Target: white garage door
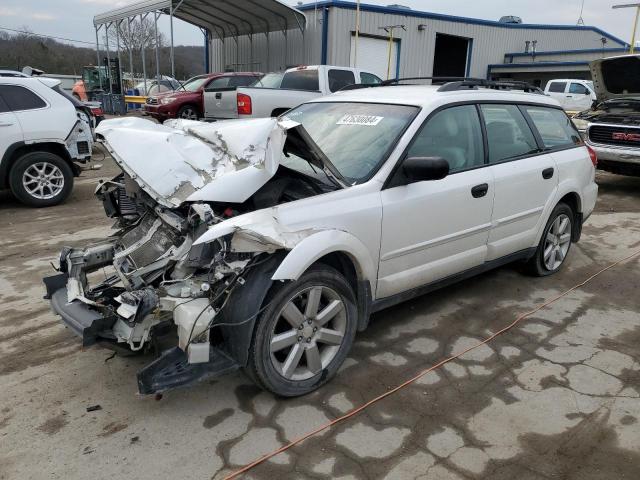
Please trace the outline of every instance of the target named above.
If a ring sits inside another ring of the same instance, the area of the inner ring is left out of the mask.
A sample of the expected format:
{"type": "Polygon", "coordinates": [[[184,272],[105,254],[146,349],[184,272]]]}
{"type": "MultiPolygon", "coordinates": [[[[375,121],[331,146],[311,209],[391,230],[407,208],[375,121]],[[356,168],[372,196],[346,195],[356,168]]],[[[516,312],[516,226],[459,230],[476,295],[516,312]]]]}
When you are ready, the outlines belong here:
{"type": "MultiPolygon", "coordinates": [[[[384,80],[387,76],[389,55],[388,48],[389,44],[388,40],[368,37],[359,35],[358,46],[357,63],[356,67],[373,73],[377,75],[384,80]]],[[[395,41],[392,47],[391,58],[390,78],[396,78],[397,56],[397,42],[395,41]]],[[[350,61],[350,65],[354,65],[355,39],[355,35],[352,35],[351,40],[350,61]]]]}

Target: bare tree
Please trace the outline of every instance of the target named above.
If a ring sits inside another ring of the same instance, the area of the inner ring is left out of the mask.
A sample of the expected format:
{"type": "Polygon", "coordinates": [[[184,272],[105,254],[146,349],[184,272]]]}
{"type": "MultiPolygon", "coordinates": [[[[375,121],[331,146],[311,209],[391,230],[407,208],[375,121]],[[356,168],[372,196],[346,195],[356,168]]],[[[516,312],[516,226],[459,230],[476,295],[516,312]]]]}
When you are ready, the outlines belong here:
{"type": "MultiPolygon", "coordinates": [[[[109,44],[116,45],[118,35],[121,47],[128,51],[130,50],[140,52],[142,48],[147,49],[155,47],[156,38],[155,37],[155,28],[153,20],[147,17],[142,20],[137,17],[130,21],[124,20],[118,23],[117,28],[113,27],[109,28],[109,44]]],[[[158,31],[158,47],[163,47],[166,43],[164,35],[158,31]]]]}

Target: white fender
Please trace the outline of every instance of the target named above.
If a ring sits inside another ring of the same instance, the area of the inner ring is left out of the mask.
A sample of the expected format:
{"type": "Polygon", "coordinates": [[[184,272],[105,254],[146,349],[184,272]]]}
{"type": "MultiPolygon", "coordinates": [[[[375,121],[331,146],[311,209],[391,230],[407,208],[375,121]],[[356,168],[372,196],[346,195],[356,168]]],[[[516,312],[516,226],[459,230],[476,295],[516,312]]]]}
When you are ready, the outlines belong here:
{"type": "Polygon", "coordinates": [[[309,236],[296,245],[284,259],[272,277],[273,280],[296,280],[318,259],[328,254],[336,252],[342,252],[348,255],[353,261],[359,280],[370,280],[372,290],[375,291],[376,269],[367,249],[361,241],[351,234],[337,230],[323,230],[309,236]]]}

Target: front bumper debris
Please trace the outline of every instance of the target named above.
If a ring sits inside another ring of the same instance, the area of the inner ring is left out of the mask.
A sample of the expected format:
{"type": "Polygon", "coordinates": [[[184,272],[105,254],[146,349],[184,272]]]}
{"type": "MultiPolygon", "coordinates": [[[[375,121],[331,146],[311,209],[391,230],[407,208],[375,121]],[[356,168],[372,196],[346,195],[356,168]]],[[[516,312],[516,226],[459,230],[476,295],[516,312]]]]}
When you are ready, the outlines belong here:
{"type": "Polygon", "coordinates": [[[137,379],[139,393],[144,395],[161,393],[174,388],[189,386],[207,379],[217,378],[239,368],[239,364],[217,348],[210,346],[208,362],[192,364],[188,362],[187,354],[178,347],[167,350],[156,360],[138,372],[137,379]]]}
{"type": "Polygon", "coordinates": [[[66,286],[68,277],[65,273],[43,279],[47,289],[45,299],[50,299],[50,303],[54,313],[60,316],[64,324],[75,334],[81,338],[82,342],[82,346],[89,346],[95,344],[98,338],[98,334],[103,331],[110,329],[113,325],[115,321],[115,317],[105,316],[101,313],[91,308],[90,306],[79,301],[68,302],[68,292],[66,286]]]}

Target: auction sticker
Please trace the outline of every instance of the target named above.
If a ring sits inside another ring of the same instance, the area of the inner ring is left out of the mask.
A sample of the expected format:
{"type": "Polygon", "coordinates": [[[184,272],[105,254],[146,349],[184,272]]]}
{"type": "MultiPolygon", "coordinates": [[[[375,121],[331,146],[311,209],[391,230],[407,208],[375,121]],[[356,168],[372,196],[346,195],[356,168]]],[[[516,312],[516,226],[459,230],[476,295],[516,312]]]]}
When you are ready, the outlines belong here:
{"type": "Polygon", "coordinates": [[[356,125],[373,126],[377,125],[381,122],[384,117],[378,116],[365,115],[347,114],[342,117],[336,124],[339,125],[356,125]]]}

